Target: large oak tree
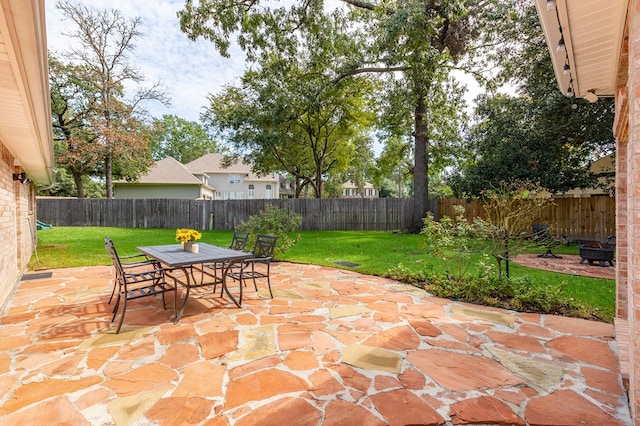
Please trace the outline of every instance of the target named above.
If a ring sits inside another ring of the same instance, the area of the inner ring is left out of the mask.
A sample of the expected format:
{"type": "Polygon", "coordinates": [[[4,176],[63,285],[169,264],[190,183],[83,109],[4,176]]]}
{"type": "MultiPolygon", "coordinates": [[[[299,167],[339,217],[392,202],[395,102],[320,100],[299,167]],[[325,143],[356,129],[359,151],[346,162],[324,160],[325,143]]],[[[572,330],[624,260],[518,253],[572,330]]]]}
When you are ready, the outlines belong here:
{"type": "MultiPolygon", "coordinates": [[[[341,7],[331,12],[335,16],[344,16],[340,33],[350,36],[353,44],[331,55],[334,59],[329,78],[335,84],[357,75],[387,74],[389,80],[402,90],[403,110],[410,109],[414,162],[413,172],[414,206],[413,231],[419,231],[426,211],[428,192],[428,173],[430,148],[433,138],[440,134],[433,124],[433,111],[447,91],[450,71],[466,52],[469,41],[476,33],[476,13],[487,10],[490,1],[474,0],[426,0],[388,1],[344,0],[341,7]]],[[[309,0],[294,2],[289,6],[276,6],[269,2],[236,0],[187,0],[184,9],[179,12],[182,30],[192,38],[203,37],[211,40],[223,55],[228,55],[233,36],[251,61],[297,46],[300,31],[322,34],[323,27],[318,25],[320,16],[328,14],[323,0],[309,0]]]]}

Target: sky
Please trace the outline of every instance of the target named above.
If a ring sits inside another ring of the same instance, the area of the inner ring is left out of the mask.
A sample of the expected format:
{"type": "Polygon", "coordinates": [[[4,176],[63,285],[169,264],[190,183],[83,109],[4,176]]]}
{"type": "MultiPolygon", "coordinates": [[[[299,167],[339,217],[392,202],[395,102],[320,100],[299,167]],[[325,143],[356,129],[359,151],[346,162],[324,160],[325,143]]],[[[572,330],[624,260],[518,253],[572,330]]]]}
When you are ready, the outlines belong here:
{"type": "MultiPolygon", "coordinates": [[[[82,0],[81,3],[96,9],[117,9],[127,18],[141,17],[141,21],[139,29],[142,33],[135,43],[135,48],[128,61],[142,72],[146,80],[143,85],[147,87],[157,81],[168,89],[167,93],[172,100],[172,104],[168,108],[157,102],[150,102],[145,105],[152,115],[159,118],[164,114],[173,114],[190,121],[198,121],[203,108],[208,104],[206,96],[220,91],[224,85],[236,83],[244,70],[244,55],[238,48],[232,49],[230,58],[224,58],[220,56],[212,43],[203,39],[192,41],[181,31],[176,13],[184,6],[184,0],[82,0]]],[[[62,34],[76,28],[74,24],[65,19],[55,7],[57,0],[45,0],[47,29],[48,50],[58,54],[65,52],[73,39],[62,34]]]]}

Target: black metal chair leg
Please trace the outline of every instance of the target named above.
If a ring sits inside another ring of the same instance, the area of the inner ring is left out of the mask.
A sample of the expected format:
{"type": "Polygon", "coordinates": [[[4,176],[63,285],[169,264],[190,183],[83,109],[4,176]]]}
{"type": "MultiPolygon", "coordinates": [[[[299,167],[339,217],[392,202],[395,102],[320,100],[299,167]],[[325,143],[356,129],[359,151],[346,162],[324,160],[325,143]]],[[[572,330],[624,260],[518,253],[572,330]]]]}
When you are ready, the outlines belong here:
{"type": "Polygon", "coordinates": [[[117,335],[119,333],[123,323],[126,312],[127,303],[127,299],[126,294],[124,298],[123,296],[123,308],[120,319],[116,332],[117,335]]]}

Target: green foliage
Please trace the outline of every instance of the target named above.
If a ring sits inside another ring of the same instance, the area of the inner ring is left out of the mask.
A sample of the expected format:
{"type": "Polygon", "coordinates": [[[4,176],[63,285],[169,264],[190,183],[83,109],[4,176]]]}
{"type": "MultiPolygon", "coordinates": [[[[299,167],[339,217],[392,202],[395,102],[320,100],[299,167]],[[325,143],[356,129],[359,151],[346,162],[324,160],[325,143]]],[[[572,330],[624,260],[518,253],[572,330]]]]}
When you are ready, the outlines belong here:
{"type": "Polygon", "coordinates": [[[437,222],[430,211],[423,221],[423,227],[420,234],[425,236],[426,247],[430,254],[441,259],[450,265],[447,269],[447,275],[455,279],[460,279],[469,268],[472,249],[472,241],[475,237],[476,232],[472,225],[468,223],[464,215],[465,210],[463,206],[455,206],[456,217],[452,219],[448,216],[444,216],[437,222]]]}
{"type": "MultiPolygon", "coordinates": [[[[78,189],[73,180],[69,175],[66,169],[60,168],[55,171],[54,185],[46,189],[39,189],[36,195],[43,196],[72,197],[79,197],[78,189]]],[[[92,179],[88,176],[82,176],[81,178],[83,191],[83,198],[105,198],[105,192],[104,185],[100,182],[92,179]]]]}
{"type": "Polygon", "coordinates": [[[299,52],[287,58],[281,57],[282,52],[263,58],[259,69],[246,72],[239,87],[227,87],[220,93],[210,97],[211,104],[204,117],[209,124],[222,130],[237,152],[242,152],[259,172],[285,171],[301,184],[295,188],[299,193],[305,187],[313,188],[315,198],[322,198],[323,180],[326,176],[338,177],[354,169],[362,170],[366,161],[365,153],[370,152],[372,141],[367,137],[375,118],[372,112],[371,95],[374,84],[362,77],[332,83],[326,58],[322,61],[307,57],[310,52],[299,52]]]}
{"type": "Polygon", "coordinates": [[[508,264],[510,257],[522,252],[533,244],[537,244],[536,239],[530,238],[532,231],[532,225],[536,219],[540,218],[545,208],[553,201],[539,184],[527,181],[512,180],[507,182],[502,181],[494,188],[484,191],[485,201],[484,208],[486,215],[485,219],[476,218],[474,225],[478,233],[489,243],[487,249],[497,262],[499,278],[502,276],[502,266],[504,260],[508,272],[508,264]]]}
{"type": "Polygon", "coordinates": [[[425,236],[425,241],[431,254],[446,261],[453,260],[457,266],[454,273],[453,268],[447,269],[447,273],[455,278],[460,278],[469,267],[470,252],[474,241],[481,241],[484,245],[484,253],[488,252],[496,260],[498,277],[502,277],[503,265],[505,265],[508,277],[510,258],[539,243],[538,239],[532,238],[532,225],[536,219],[540,218],[543,211],[552,201],[540,185],[525,181],[501,182],[494,188],[485,191],[485,219],[477,218],[471,223],[466,220],[464,206],[455,206],[456,217],[452,219],[446,216],[436,222],[430,212],[424,220],[421,234],[425,236]]]}
{"type": "Polygon", "coordinates": [[[589,308],[564,294],[561,286],[555,286],[544,284],[534,284],[529,277],[501,278],[494,276],[469,276],[455,279],[434,275],[428,277],[424,274],[411,271],[401,265],[388,270],[383,276],[411,284],[439,297],[453,299],[476,304],[520,311],[570,316],[605,321],[610,320],[597,308],[589,308]]]}
{"type": "Polygon", "coordinates": [[[73,161],[73,168],[69,167],[81,197],[81,177],[89,172],[85,169],[77,170],[77,164],[83,164],[85,158],[91,159],[89,170],[104,177],[106,198],[113,198],[112,182],[114,178],[137,179],[152,164],[148,143],[148,130],[143,122],[146,112],[143,107],[146,101],[154,100],[167,104],[166,91],[157,84],[147,88],[139,88],[132,97],[125,99],[125,84],[141,83],[145,78],[130,64],[128,55],[133,48],[135,40],[141,35],[138,29],[140,18],[127,19],[116,9],[96,10],[80,3],[64,0],[56,3],[56,7],[64,17],[71,22],[65,35],[73,39],[72,46],[65,55],[71,65],[62,68],[52,67],[51,71],[72,72],[74,86],[82,89],[73,93],[55,88],[52,92],[54,124],[63,132],[69,158],[62,160],[67,163],[73,161]],[[66,129],[82,130],[81,136],[65,130],[66,129]],[[59,96],[60,93],[70,93],[69,97],[59,96]],[[70,108],[64,109],[65,102],[70,108]]]}
{"type": "Polygon", "coordinates": [[[378,180],[392,171],[405,180],[413,175],[414,216],[413,231],[418,232],[427,205],[429,168],[439,170],[445,167],[460,141],[459,130],[464,120],[462,90],[451,77],[451,72],[465,55],[473,56],[480,51],[468,48],[476,42],[485,15],[493,15],[500,1],[457,0],[437,1],[410,0],[400,3],[373,3],[357,1],[329,7],[321,0],[289,2],[285,4],[258,1],[249,3],[239,0],[201,0],[196,3],[188,1],[178,13],[181,28],[192,40],[201,37],[212,41],[222,55],[228,55],[231,41],[234,37],[247,56],[251,69],[244,77],[257,81],[250,92],[246,88],[212,99],[216,125],[236,133],[231,138],[252,142],[242,146],[264,170],[272,170],[274,163],[316,191],[316,196],[321,198],[322,176],[333,170],[346,170],[352,150],[335,141],[348,141],[362,135],[362,125],[352,123],[365,112],[379,109],[360,105],[365,82],[379,84],[375,76],[385,75],[382,94],[375,100],[382,104],[378,139],[406,145],[397,158],[393,149],[381,164],[386,170],[379,173],[378,180]],[[216,104],[234,103],[246,100],[243,114],[225,114],[216,104]],[[224,123],[228,117],[237,118],[245,116],[233,126],[224,123]],[[409,167],[403,164],[409,151],[413,165],[409,167]],[[312,149],[300,150],[298,146],[311,145],[312,149]],[[310,171],[309,158],[315,159],[310,171]],[[348,128],[358,134],[349,136],[348,128]]]}
{"type": "Polygon", "coordinates": [[[163,115],[161,119],[155,119],[153,125],[153,129],[150,140],[152,157],[156,162],[170,156],[182,163],[186,164],[206,154],[218,152],[218,148],[217,144],[207,132],[204,126],[196,122],[186,120],[174,115],[163,115]]]}
{"type": "Polygon", "coordinates": [[[291,234],[300,228],[302,221],[301,216],[284,208],[280,208],[268,203],[264,209],[260,214],[250,216],[247,221],[240,223],[237,227],[237,231],[249,232],[249,238],[247,243],[247,247],[252,247],[255,243],[258,234],[264,234],[278,237],[274,255],[278,255],[284,253],[295,245],[299,236],[292,237],[291,234]]]}
{"type": "Polygon", "coordinates": [[[503,2],[509,12],[494,21],[497,48],[489,58],[500,67],[495,85],[506,84],[517,87],[518,95],[495,94],[480,97],[475,112],[475,122],[466,139],[469,152],[467,160],[449,180],[457,196],[480,196],[483,190],[509,178],[536,181],[553,193],[560,193],[575,188],[584,188],[595,184],[596,178],[589,168],[593,161],[613,151],[616,145],[611,130],[614,116],[613,99],[601,99],[595,103],[564,96],[557,88],[553,67],[534,4],[529,1],[521,6],[518,1],[503,2]]]}

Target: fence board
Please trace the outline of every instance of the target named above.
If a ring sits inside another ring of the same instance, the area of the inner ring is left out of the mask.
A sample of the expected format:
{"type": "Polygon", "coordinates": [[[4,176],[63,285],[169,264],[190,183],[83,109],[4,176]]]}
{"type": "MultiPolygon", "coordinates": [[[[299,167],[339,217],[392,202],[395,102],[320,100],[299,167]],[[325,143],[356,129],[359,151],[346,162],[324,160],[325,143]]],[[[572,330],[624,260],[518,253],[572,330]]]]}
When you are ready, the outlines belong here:
{"type": "MultiPolygon", "coordinates": [[[[615,197],[586,197],[584,198],[554,198],[554,203],[546,207],[541,216],[535,221],[550,225],[556,235],[566,235],[572,239],[583,240],[605,240],[610,236],[615,236],[615,197]]],[[[465,207],[465,216],[468,220],[472,220],[476,217],[486,218],[483,203],[477,200],[469,201],[461,199],[440,199],[438,203],[438,210],[442,216],[454,217],[454,205],[461,205],[465,207]]]]}
{"type": "MultiPolygon", "coordinates": [[[[116,226],[146,228],[170,228],[187,227],[204,230],[230,230],[243,221],[265,209],[267,204],[283,207],[302,216],[303,220],[301,230],[400,230],[408,228],[412,224],[413,200],[392,198],[366,199],[298,199],[276,200],[204,200],[145,199],[127,200],[41,198],[37,200],[38,219],[56,226],[116,226]]],[[[574,239],[590,239],[603,240],[615,233],[615,199],[608,197],[592,197],[588,198],[558,198],[544,210],[539,222],[551,225],[558,235],[566,235],[574,239]]],[[[467,219],[472,220],[476,217],[484,217],[485,213],[481,202],[455,199],[429,200],[429,209],[437,217],[454,215],[453,206],[460,204],[464,206],[467,219]]]]}
{"type": "MultiPolygon", "coordinates": [[[[230,230],[253,215],[260,213],[269,204],[285,208],[302,216],[302,230],[401,230],[410,227],[412,218],[413,200],[384,198],[374,199],[293,199],[271,200],[186,200],[164,199],[71,199],[39,198],[37,202],[38,220],[57,226],[94,226],[148,228],[169,228],[188,227],[203,230],[230,230]]],[[[431,211],[437,212],[437,200],[430,200],[431,211]]]]}

